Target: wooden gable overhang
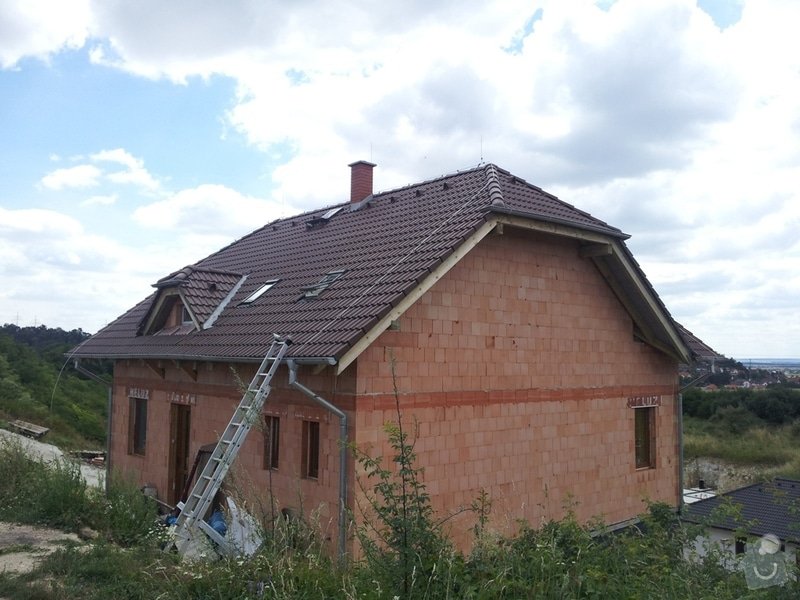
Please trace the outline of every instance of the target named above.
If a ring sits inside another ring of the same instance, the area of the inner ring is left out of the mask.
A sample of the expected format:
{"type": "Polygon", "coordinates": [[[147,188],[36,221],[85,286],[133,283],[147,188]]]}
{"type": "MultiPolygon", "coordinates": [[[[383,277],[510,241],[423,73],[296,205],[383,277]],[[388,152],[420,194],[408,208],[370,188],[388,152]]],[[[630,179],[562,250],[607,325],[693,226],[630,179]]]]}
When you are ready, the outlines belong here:
{"type": "Polygon", "coordinates": [[[411,290],[346,352],[337,362],[337,373],[341,373],[383,332],[483,239],[494,231],[502,233],[504,226],[576,239],[581,243],[581,257],[592,261],[631,317],[634,324],[634,334],[642,341],[663,352],[679,362],[690,360],[691,352],[684,342],[674,321],[624,243],[627,234],[611,235],[606,231],[578,227],[552,219],[542,219],[532,215],[506,208],[501,201],[488,207],[486,221],[468,236],[432,271],[411,290]]]}
{"type": "Polygon", "coordinates": [[[536,215],[521,213],[501,205],[492,205],[489,210],[498,225],[513,227],[576,239],[580,242],[580,256],[592,261],[630,316],[635,326],[634,334],[642,341],[663,352],[680,362],[687,362],[692,354],[683,339],[677,325],[624,242],[631,236],[620,232],[616,235],[602,230],[560,222],[556,219],[544,219],[536,215]]]}

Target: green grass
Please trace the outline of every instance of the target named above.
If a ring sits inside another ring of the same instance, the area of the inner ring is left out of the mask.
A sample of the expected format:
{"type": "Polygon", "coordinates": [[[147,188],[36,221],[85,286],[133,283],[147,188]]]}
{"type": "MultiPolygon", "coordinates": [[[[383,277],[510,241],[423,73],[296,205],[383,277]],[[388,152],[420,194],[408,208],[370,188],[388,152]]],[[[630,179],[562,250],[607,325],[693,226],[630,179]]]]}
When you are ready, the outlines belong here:
{"type": "MultiPolygon", "coordinates": [[[[429,551],[421,567],[411,568],[404,582],[385,570],[386,565],[398,564],[406,537],[392,536],[376,522],[372,530],[385,538],[372,548],[380,556],[338,565],[323,550],[322,534],[310,527],[308,534],[316,543],[296,544],[297,538],[279,530],[287,525],[277,522],[278,532],[266,528],[267,544],[251,559],[227,559],[197,564],[182,564],[176,555],[161,550],[153,533],[154,509],[131,483],[114,478],[110,497],[76,483],[71,467],[49,467],[21,456],[17,446],[0,445],[0,510],[25,522],[56,523],[71,529],[82,522],[94,527],[103,534],[92,544],[60,548],[42,560],[33,572],[19,575],[0,572],[0,597],[12,600],[198,599],[239,600],[255,598],[379,600],[385,598],[486,600],[528,598],[719,598],[798,598],[800,583],[795,581],[761,595],[750,595],[742,573],[722,570],[716,559],[686,561],[681,551],[700,531],[680,524],[669,507],[655,504],[643,516],[645,528],[596,536],[601,523],[579,524],[573,517],[532,526],[522,522],[516,535],[502,536],[491,530],[491,499],[482,495],[482,525],[475,528],[474,550],[462,553],[448,543],[429,544],[424,538],[443,535],[435,525],[440,518],[428,512],[423,481],[413,491],[417,500],[404,495],[403,486],[389,486],[398,473],[380,469],[375,506],[395,533],[413,526],[420,541],[413,546],[413,552],[429,551]],[[416,501],[423,510],[423,518],[402,508],[416,501]],[[49,491],[58,502],[41,503],[38,496],[49,491]]],[[[409,475],[415,472],[412,453],[400,461],[409,475]]]]}
{"type": "Polygon", "coordinates": [[[157,512],[154,502],[142,495],[134,484],[117,476],[112,476],[107,498],[100,489],[88,488],[81,475],[79,464],[65,459],[50,464],[28,456],[22,444],[13,439],[0,438],[0,519],[11,522],[46,525],[76,532],[85,525],[99,531],[107,538],[127,546],[150,540],[157,512]]]}
{"type": "Polygon", "coordinates": [[[29,544],[13,544],[5,547],[0,547],[0,556],[10,554],[25,552],[33,552],[37,549],[33,545],[29,544]]]}
{"type": "Polygon", "coordinates": [[[734,468],[748,468],[757,472],[757,479],[768,480],[778,477],[800,480],[800,424],[796,422],[779,426],[770,426],[760,425],[749,427],[738,433],[734,433],[714,422],[689,417],[684,419],[684,454],[686,459],[703,458],[717,459],[729,464],[734,468]]]}
{"type": "Polygon", "coordinates": [[[699,458],[716,458],[735,465],[760,467],[764,478],[779,476],[800,478],[800,441],[798,437],[798,425],[792,424],[771,427],[760,425],[748,428],[740,433],[733,433],[710,421],[686,417],[684,421],[684,454],[686,459],[699,458]]]}

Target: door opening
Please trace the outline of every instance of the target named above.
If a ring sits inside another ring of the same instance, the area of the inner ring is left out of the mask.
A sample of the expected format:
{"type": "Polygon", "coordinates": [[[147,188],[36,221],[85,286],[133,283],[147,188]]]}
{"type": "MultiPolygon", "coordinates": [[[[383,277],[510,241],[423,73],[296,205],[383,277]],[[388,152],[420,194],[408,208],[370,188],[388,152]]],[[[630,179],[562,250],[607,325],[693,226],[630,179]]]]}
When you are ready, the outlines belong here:
{"type": "Polygon", "coordinates": [[[177,504],[188,478],[189,468],[190,425],[191,409],[190,405],[171,404],[170,432],[169,495],[169,503],[174,506],[177,504]]]}

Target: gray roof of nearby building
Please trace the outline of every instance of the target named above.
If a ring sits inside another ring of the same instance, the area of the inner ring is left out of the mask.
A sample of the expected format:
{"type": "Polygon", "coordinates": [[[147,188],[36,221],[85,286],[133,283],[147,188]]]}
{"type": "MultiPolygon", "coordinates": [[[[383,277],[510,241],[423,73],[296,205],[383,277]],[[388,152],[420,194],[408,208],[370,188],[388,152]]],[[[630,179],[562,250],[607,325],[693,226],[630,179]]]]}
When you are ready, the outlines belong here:
{"type": "Polygon", "coordinates": [[[800,538],[800,481],[791,479],[777,478],[772,481],[764,483],[757,483],[710,498],[701,500],[685,507],[683,518],[690,522],[706,524],[718,528],[733,531],[741,529],[752,535],[760,536],[770,533],[777,535],[781,540],[799,542],[800,538]]]}
{"type": "Polygon", "coordinates": [[[592,258],[638,323],[649,330],[650,341],[678,356],[687,354],[669,314],[624,245],[625,233],[491,164],[375,195],[357,204],[344,203],[336,214],[326,219],[329,207],[269,223],[213,254],[157,282],[156,291],[74,350],[75,357],[160,358],[223,360],[261,360],[275,332],[293,337],[290,356],[299,359],[336,361],[454,252],[473,233],[491,218],[522,218],[555,228],[567,227],[601,237],[617,248],[617,255],[592,258]],[[180,290],[190,309],[201,322],[213,313],[213,326],[182,335],[141,335],[142,327],[159,295],[171,286],[180,290]],[[346,272],[315,298],[307,298],[305,292],[333,269],[346,272]],[[272,278],[280,281],[257,301],[247,304],[241,301],[272,278]],[[214,311],[214,306],[231,290],[235,291],[221,310],[214,311]]]}

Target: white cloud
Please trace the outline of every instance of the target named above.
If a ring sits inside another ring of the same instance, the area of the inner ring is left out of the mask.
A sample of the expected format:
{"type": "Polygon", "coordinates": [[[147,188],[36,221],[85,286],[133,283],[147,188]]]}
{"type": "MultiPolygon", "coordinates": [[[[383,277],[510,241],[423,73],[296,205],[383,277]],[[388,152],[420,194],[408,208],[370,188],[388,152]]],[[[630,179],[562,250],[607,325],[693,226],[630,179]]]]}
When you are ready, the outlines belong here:
{"type": "MultiPolygon", "coordinates": [[[[38,209],[11,210],[0,207],[0,267],[5,283],[0,289],[0,322],[20,322],[21,326],[36,323],[65,328],[82,328],[88,331],[95,331],[147,294],[151,284],[166,273],[198,259],[201,255],[191,255],[182,242],[175,238],[173,247],[160,242],[144,241],[136,245],[127,246],[110,237],[89,232],[75,219],[60,212],[38,209]]],[[[215,248],[204,247],[202,251],[206,254],[215,248]]]]}
{"type": "MultiPolygon", "coordinates": [[[[157,192],[160,188],[160,182],[145,169],[143,160],[132,155],[121,147],[113,150],[104,150],[90,155],[89,160],[94,164],[84,164],[71,167],[58,169],[44,176],[41,181],[41,185],[50,190],[61,190],[71,188],[83,188],[96,187],[105,181],[120,185],[131,185],[147,192],[157,192]],[[110,171],[105,165],[107,164],[123,166],[123,170],[110,171]]],[[[76,157],[76,160],[83,160],[83,157],[76,157]]]]}
{"type": "Polygon", "coordinates": [[[243,195],[234,190],[221,185],[205,184],[195,188],[182,190],[167,198],[136,209],[133,216],[138,223],[147,228],[166,229],[178,232],[182,235],[201,234],[213,234],[227,237],[228,243],[231,236],[238,236],[248,232],[258,224],[264,224],[275,219],[296,212],[289,206],[282,206],[275,202],[263,200],[243,195]]]}
{"type": "Polygon", "coordinates": [[[82,207],[99,206],[109,206],[115,204],[118,200],[118,194],[110,194],[108,195],[100,195],[92,196],[81,202],[80,204],[82,207]]]}
{"type": "Polygon", "coordinates": [[[120,164],[132,170],[144,167],[141,159],[135,157],[121,147],[113,150],[105,150],[95,153],[90,156],[91,160],[97,162],[110,162],[120,164]]]}
{"type": "Polygon", "coordinates": [[[159,182],[145,169],[143,160],[132,155],[121,147],[113,150],[104,150],[91,155],[91,160],[95,162],[108,162],[121,165],[126,168],[124,170],[107,173],[106,176],[111,182],[118,184],[129,184],[146,190],[153,191],[158,190],[160,186],[159,182]]]}
{"type": "Polygon", "coordinates": [[[31,56],[45,59],[50,55],[64,48],[80,48],[87,38],[91,15],[89,0],[26,0],[22,2],[0,2],[0,68],[13,68],[22,57],[31,56]]]}
{"type": "MultiPolygon", "coordinates": [[[[169,241],[201,251],[203,235],[236,236],[297,206],[316,206],[346,199],[349,175],[345,164],[364,157],[378,163],[376,189],[384,189],[473,165],[484,157],[632,234],[631,248],[677,318],[724,353],[739,353],[752,338],[737,343],[731,319],[759,321],[771,302],[784,325],[765,325],[762,346],[771,331],[800,340],[800,330],[783,305],[785,298],[798,297],[800,202],[800,42],[795,30],[800,18],[800,3],[783,0],[743,0],[741,16],[720,26],[692,0],[621,0],[600,6],[587,0],[434,3],[415,0],[398,5],[391,3],[251,0],[179,2],[109,0],[58,26],[47,16],[40,17],[44,42],[4,36],[0,8],[0,62],[13,65],[22,53],[42,56],[67,44],[80,45],[91,27],[92,61],[144,76],[183,82],[191,77],[221,74],[237,81],[237,95],[224,119],[271,159],[272,201],[246,197],[224,186],[199,185],[137,209],[133,217],[150,231],[179,232],[169,241]]],[[[95,185],[132,185],[141,191],[162,192],[159,180],[146,170],[143,159],[119,148],[93,154],[84,170],[58,169],[41,180],[50,189],[95,185]]],[[[32,31],[36,18],[25,8],[5,22],[17,32],[32,31]]]]}
{"type": "Polygon", "coordinates": [[[69,188],[87,188],[99,185],[99,180],[102,174],[101,170],[93,165],[78,165],[73,167],[58,169],[44,176],[41,181],[41,185],[48,189],[56,191],[69,188]]]}

